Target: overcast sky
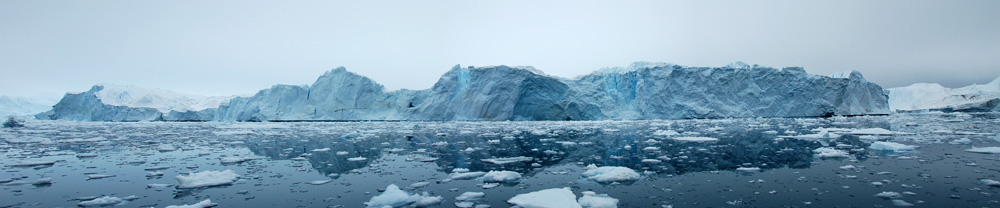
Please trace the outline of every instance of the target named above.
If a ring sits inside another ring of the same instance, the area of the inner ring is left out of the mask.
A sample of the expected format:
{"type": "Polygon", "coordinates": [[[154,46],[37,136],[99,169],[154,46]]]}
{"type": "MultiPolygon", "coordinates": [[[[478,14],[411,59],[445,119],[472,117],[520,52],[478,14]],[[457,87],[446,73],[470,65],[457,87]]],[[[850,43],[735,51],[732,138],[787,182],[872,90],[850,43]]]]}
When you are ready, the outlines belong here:
{"type": "Polygon", "coordinates": [[[688,66],[723,66],[734,61],[775,67],[802,66],[810,73],[824,75],[843,70],[857,70],[884,87],[900,87],[916,82],[937,82],[949,87],[987,82],[1000,76],[1000,1],[841,1],[410,1],[99,1],[0,1],[0,95],[59,95],[68,91],[84,91],[98,83],[128,84],[205,95],[250,94],[275,84],[311,84],[323,72],[339,66],[369,77],[391,89],[427,89],[453,65],[530,65],[555,76],[576,77],[607,66],[626,66],[635,61],[668,62],[688,66]]]}

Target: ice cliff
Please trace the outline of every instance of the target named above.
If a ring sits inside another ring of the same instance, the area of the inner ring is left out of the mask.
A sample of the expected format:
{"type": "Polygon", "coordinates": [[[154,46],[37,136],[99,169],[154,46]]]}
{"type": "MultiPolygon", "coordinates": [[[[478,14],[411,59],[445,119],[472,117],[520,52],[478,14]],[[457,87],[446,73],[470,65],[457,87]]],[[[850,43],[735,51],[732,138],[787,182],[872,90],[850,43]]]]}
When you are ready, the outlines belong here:
{"type": "Polygon", "coordinates": [[[918,83],[908,86],[888,89],[890,97],[889,102],[890,108],[894,111],[919,111],[924,110],[977,112],[1000,111],[1000,76],[989,83],[985,84],[974,84],[969,86],[958,88],[947,88],[935,83],[918,83]]]}
{"type": "Polygon", "coordinates": [[[334,120],[604,120],[751,117],[794,117],[889,114],[887,97],[881,87],[864,79],[858,71],[850,72],[840,78],[807,74],[802,68],[792,67],[781,69],[749,65],[739,62],[723,67],[685,67],[671,64],[639,62],[629,66],[602,69],[590,74],[571,79],[550,76],[530,67],[491,66],[481,67],[454,67],[443,75],[432,88],[424,90],[408,90],[386,91],[383,86],[366,77],[348,71],[342,67],[334,69],[321,76],[311,85],[277,85],[248,97],[236,97],[216,107],[202,110],[172,110],[168,112],[154,108],[135,105],[113,105],[95,96],[98,87],[82,94],[68,94],[52,111],[39,116],[54,119],[83,120],[204,120],[229,121],[334,120]]]}

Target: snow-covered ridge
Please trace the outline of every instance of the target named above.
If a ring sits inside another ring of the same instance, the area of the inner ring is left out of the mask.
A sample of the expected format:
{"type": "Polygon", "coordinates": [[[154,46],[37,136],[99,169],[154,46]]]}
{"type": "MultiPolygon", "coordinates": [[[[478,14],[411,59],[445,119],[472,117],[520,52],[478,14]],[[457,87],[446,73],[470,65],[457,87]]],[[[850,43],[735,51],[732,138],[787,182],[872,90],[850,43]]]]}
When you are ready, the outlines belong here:
{"type": "Polygon", "coordinates": [[[227,102],[235,96],[205,96],[179,93],[167,90],[143,88],[130,85],[98,84],[103,88],[93,93],[105,104],[117,106],[122,106],[146,108],[152,108],[164,113],[168,113],[171,111],[185,112],[186,111],[198,111],[210,108],[217,108],[221,103],[227,102]]]}
{"type": "Polygon", "coordinates": [[[918,83],[908,86],[888,89],[889,93],[889,103],[891,110],[896,111],[935,110],[958,111],[995,111],[1000,110],[997,105],[1000,105],[1000,77],[986,84],[974,84],[969,86],[958,88],[947,88],[935,83],[918,83]]]}
{"type": "Polygon", "coordinates": [[[0,114],[4,119],[8,116],[21,116],[32,115],[49,110],[58,102],[58,98],[30,97],[8,96],[4,95],[0,97],[0,114]]]}

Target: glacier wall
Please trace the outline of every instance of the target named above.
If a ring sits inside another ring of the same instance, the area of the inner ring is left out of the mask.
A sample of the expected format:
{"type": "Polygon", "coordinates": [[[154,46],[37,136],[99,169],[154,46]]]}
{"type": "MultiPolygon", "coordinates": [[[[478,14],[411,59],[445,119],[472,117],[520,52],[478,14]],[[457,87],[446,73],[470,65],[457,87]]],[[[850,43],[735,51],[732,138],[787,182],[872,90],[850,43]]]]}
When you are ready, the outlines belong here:
{"type": "MultiPolygon", "coordinates": [[[[96,116],[83,116],[81,105],[58,105],[45,116],[52,119],[87,120],[149,120],[280,121],[309,120],[431,120],[440,121],[463,120],[614,120],[749,117],[797,117],[889,114],[888,97],[880,86],[867,81],[856,71],[838,78],[808,74],[800,67],[778,69],[738,63],[722,67],[685,67],[671,64],[638,62],[629,66],[603,69],[590,74],[571,79],[550,76],[530,67],[491,66],[483,67],[454,67],[443,75],[431,89],[386,91],[383,86],[366,77],[348,71],[341,66],[322,75],[311,85],[278,85],[260,91],[253,96],[232,98],[218,107],[197,111],[172,111],[158,115],[148,115],[134,112],[149,112],[143,108],[111,109],[96,116]],[[114,111],[121,111],[133,116],[121,116],[114,111]]],[[[101,100],[88,97],[86,92],[72,96],[88,98],[63,98],[67,103],[78,102],[91,106],[102,106],[101,100]]]]}

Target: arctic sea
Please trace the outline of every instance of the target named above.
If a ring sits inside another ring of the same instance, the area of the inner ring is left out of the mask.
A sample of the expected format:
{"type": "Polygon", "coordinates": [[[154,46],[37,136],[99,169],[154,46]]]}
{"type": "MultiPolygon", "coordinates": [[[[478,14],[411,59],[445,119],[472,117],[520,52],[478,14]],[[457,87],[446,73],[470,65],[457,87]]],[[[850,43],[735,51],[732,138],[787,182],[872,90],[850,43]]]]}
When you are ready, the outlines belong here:
{"type": "MultiPolygon", "coordinates": [[[[171,205],[216,205],[220,207],[362,207],[394,202],[404,207],[427,203],[431,207],[511,207],[509,200],[515,196],[543,190],[569,188],[574,196],[566,198],[572,203],[591,191],[604,202],[618,201],[617,207],[999,207],[1000,189],[1000,113],[910,113],[885,116],[817,118],[764,118],[689,120],[524,122],[337,122],[259,123],[212,122],[198,123],[144,122],[127,123],[28,121],[26,127],[0,129],[0,163],[0,207],[165,207],[171,205]],[[631,170],[597,177],[583,173],[605,167],[623,167],[631,170]],[[402,190],[387,189],[392,183],[402,190]]],[[[546,194],[546,200],[564,200],[546,194]]]]}

